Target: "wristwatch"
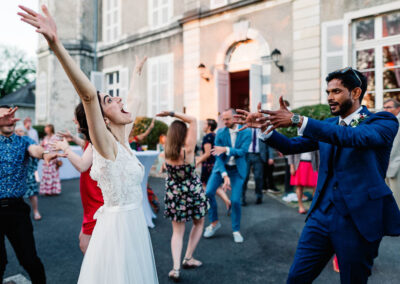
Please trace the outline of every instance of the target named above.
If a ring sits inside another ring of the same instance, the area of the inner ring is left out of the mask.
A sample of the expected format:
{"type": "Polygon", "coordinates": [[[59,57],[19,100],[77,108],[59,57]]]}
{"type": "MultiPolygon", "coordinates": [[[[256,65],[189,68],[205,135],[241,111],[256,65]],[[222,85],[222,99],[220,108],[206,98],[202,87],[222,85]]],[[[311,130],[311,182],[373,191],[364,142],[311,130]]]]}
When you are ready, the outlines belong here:
{"type": "Polygon", "coordinates": [[[293,116],[291,118],[292,126],[298,126],[298,125],[300,122],[300,115],[296,113],[293,113],[293,116]]]}

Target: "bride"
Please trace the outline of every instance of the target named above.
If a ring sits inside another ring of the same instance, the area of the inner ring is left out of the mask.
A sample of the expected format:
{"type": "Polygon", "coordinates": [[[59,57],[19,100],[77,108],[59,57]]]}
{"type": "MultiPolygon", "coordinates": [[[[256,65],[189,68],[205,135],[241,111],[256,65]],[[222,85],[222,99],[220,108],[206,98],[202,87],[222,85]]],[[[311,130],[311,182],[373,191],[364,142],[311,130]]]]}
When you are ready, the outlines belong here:
{"type": "Polygon", "coordinates": [[[80,97],[83,103],[89,127],[89,133],[94,147],[91,177],[98,182],[103,194],[104,204],[96,213],[97,223],[83,261],[78,282],[86,284],[95,283],[105,283],[126,284],[130,283],[145,284],[153,284],[158,282],[150,237],[142,208],[142,196],[141,183],[145,170],[127,143],[127,138],[133,126],[133,114],[137,113],[140,103],[141,97],[134,97],[128,101],[128,107],[132,114],[125,110],[121,99],[107,94],[97,93],[95,88],[70,56],[58,38],[56,25],[45,4],[42,8],[44,16],[24,6],[19,6],[24,12],[18,13],[23,21],[35,27],[37,32],[42,34],[47,41],[49,46],[57,57],[80,97]]]}

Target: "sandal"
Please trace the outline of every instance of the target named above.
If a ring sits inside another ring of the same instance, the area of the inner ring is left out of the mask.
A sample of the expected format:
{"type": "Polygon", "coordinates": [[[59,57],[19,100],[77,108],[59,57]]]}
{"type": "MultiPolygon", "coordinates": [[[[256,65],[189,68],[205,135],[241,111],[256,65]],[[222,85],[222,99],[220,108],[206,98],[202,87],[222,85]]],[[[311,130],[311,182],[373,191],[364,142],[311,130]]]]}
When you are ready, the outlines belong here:
{"type": "Polygon", "coordinates": [[[202,266],[202,262],[199,261],[195,259],[194,260],[192,256],[191,258],[184,258],[182,265],[182,268],[186,269],[190,269],[197,268],[201,266],[202,266]],[[188,262],[192,260],[196,261],[194,262],[196,263],[190,263],[188,262]]]}
{"type": "Polygon", "coordinates": [[[175,282],[179,282],[180,280],[180,269],[173,269],[169,272],[168,277],[171,279],[175,282]]]}

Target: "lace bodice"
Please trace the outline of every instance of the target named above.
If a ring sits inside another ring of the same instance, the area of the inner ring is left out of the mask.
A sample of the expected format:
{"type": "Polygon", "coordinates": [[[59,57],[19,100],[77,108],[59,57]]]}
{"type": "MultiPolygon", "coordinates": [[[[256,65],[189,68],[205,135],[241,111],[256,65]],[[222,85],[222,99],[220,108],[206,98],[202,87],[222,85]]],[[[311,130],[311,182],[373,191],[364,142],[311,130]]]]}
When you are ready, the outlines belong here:
{"type": "Polygon", "coordinates": [[[102,192],[105,206],[118,206],[130,204],[137,204],[142,203],[142,192],[141,185],[144,174],[144,167],[132,151],[128,150],[119,143],[117,143],[118,151],[115,162],[104,158],[93,148],[93,162],[90,174],[93,180],[97,181],[98,185],[102,192]]]}

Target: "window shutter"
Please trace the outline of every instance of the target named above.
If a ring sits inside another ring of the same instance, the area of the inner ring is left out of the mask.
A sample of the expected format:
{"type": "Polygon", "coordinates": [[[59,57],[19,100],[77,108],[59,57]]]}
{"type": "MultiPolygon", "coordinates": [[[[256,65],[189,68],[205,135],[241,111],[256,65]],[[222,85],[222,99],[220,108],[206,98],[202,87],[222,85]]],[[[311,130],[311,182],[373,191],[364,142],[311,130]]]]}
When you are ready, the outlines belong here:
{"type": "Polygon", "coordinates": [[[254,111],[253,112],[257,111],[257,107],[258,103],[262,101],[262,66],[260,65],[256,65],[252,64],[250,68],[250,111],[254,111]]]}
{"type": "MultiPolygon", "coordinates": [[[[321,56],[322,60],[321,65],[321,85],[323,91],[326,87],[325,77],[331,72],[344,67],[344,43],[343,26],[344,22],[341,20],[338,21],[326,22],[322,24],[322,34],[321,41],[322,52],[321,56]]],[[[325,103],[326,101],[326,96],[324,91],[322,98],[322,102],[325,103]]]]}
{"type": "Polygon", "coordinates": [[[98,91],[102,92],[106,91],[104,89],[105,86],[104,81],[104,74],[101,72],[95,71],[91,71],[90,80],[98,91]]]}
{"type": "Polygon", "coordinates": [[[230,83],[229,72],[225,70],[215,70],[215,76],[214,74],[216,85],[216,93],[218,97],[218,116],[219,122],[218,120],[219,127],[223,127],[223,123],[220,115],[225,109],[229,108],[230,104],[230,83]]]}
{"type": "Polygon", "coordinates": [[[119,72],[120,86],[119,95],[123,100],[124,103],[126,103],[129,89],[129,68],[122,68],[119,72]]]}

